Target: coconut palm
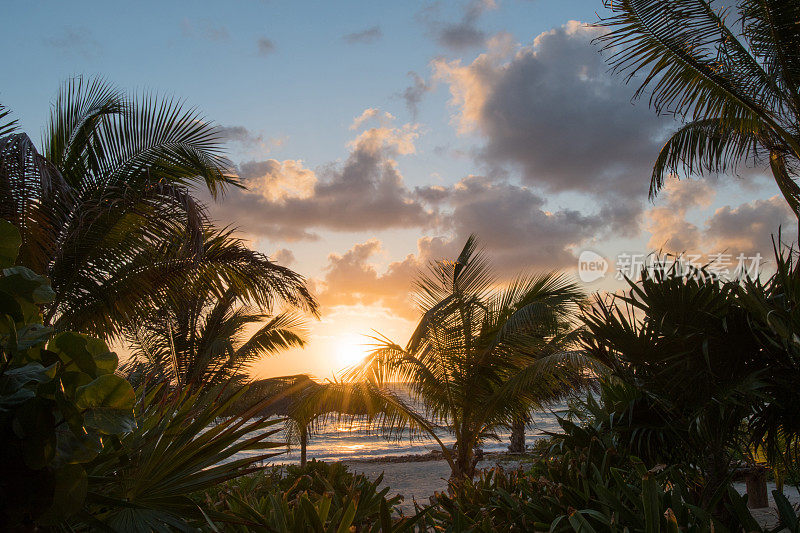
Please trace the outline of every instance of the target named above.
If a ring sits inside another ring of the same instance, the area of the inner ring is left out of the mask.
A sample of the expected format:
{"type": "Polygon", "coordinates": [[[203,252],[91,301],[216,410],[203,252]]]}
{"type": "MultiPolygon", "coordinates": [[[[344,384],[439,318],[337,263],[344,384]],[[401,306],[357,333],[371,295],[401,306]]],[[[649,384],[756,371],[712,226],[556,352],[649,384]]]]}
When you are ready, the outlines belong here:
{"type": "Polygon", "coordinates": [[[580,353],[567,351],[575,336],[571,323],[582,293],[576,285],[559,273],[522,274],[501,290],[497,290],[498,281],[491,273],[486,256],[478,249],[476,239],[470,236],[456,261],[435,261],[416,283],[417,301],[424,314],[405,348],[384,338],[375,339],[381,343],[352,374],[382,387],[389,381],[408,382],[413,395],[424,405],[424,412],[417,415],[427,421],[426,427],[446,426],[455,436],[455,451],[442,445],[442,453],[449,464],[454,478],[472,477],[475,467],[474,448],[486,439],[496,438],[496,431],[527,415],[532,408],[539,408],[564,394],[566,384],[579,378],[580,353]]]}
{"type": "Polygon", "coordinates": [[[257,380],[249,385],[248,392],[243,398],[244,405],[260,400],[268,405],[258,413],[262,416],[276,415],[286,417],[285,429],[287,444],[297,443],[300,447],[300,465],[305,467],[307,460],[307,447],[309,437],[327,422],[360,417],[374,429],[381,431],[389,437],[399,438],[402,434],[399,428],[408,428],[412,435],[431,432],[431,428],[391,391],[377,387],[371,382],[316,381],[305,374],[257,380]]]}
{"type": "Polygon", "coordinates": [[[53,106],[40,153],[26,134],[11,132],[0,139],[0,216],[20,228],[23,240],[18,262],[48,276],[57,297],[44,308],[45,322],[59,329],[72,328],[107,338],[121,335],[128,320],[153,309],[153,298],[168,288],[201,279],[220,295],[225,286],[235,286],[240,296],[263,308],[279,298],[293,304],[315,308],[301,277],[287,269],[277,268],[262,255],[249,251],[227,231],[214,231],[202,207],[192,196],[192,189],[202,185],[214,198],[239,182],[229,172],[230,165],[222,153],[219,131],[192,109],[185,110],[180,102],[151,96],[129,97],[99,79],[74,78],[63,85],[53,106]]]}
{"type": "Polygon", "coordinates": [[[243,380],[250,365],[259,359],[293,347],[302,347],[305,343],[304,318],[296,313],[286,312],[273,315],[243,303],[241,296],[234,288],[229,288],[220,296],[206,288],[202,279],[194,284],[164,293],[163,298],[156,303],[157,311],[134,320],[125,335],[131,342],[132,357],[124,370],[137,380],[153,383],[167,382],[179,387],[195,388],[220,385],[243,380]]]}
{"type": "Polygon", "coordinates": [[[638,74],[642,80],[635,96],[650,92],[650,102],[657,111],[673,112],[689,120],[669,138],[661,150],[653,169],[650,191],[651,199],[663,187],[665,178],[680,171],[690,174],[717,173],[733,170],[748,160],[768,160],[774,179],[792,210],[800,219],[800,188],[795,181],[800,167],[800,53],[800,3],[793,0],[742,0],[737,3],[735,24],[731,24],[731,10],[722,8],[710,0],[605,0],[614,15],[601,21],[600,25],[612,29],[598,39],[610,53],[610,63],[629,80],[638,74]]]}

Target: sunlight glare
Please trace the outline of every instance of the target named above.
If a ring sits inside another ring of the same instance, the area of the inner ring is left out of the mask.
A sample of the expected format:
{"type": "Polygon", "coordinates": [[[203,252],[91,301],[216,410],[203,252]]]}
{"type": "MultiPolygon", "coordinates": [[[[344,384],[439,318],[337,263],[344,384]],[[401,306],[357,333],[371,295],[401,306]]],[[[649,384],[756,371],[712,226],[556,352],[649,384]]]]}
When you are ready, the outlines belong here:
{"type": "Polygon", "coordinates": [[[344,370],[357,364],[364,358],[367,353],[366,339],[360,336],[351,334],[343,336],[337,339],[336,356],[336,365],[339,370],[344,370]]]}

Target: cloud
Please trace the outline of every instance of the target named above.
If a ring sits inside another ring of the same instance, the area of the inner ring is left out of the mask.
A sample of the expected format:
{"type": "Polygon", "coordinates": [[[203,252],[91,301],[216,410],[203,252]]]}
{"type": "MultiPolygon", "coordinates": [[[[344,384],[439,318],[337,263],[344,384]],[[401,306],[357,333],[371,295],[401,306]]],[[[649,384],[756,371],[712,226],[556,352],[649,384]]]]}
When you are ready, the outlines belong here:
{"type": "Polygon", "coordinates": [[[258,236],[287,240],[316,239],[315,230],[358,231],[416,227],[429,227],[435,223],[436,213],[422,203],[405,184],[395,159],[399,155],[414,153],[419,128],[414,124],[395,126],[388,122],[391,116],[376,111],[359,122],[359,127],[367,120],[377,117],[385,123],[362,131],[348,144],[349,152],[344,162],[325,165],[315,171],[307,168],[298,160],[279,161],[275,160],[251,161],[239,165],[240,175],[248,190],[231,192],[223,203],[215,208],[219,217],[234,219],[243,223],[242,230],[258,236]]]}
{"type": "Polygon", "coordinates": [[[498,4],[493,0],[472,0],[464,6],[461,18],[455,22],[444,20],[438,14],[439,5],[435,4],[421,11],[417,18],[423,22],[440,45],[455,51],[459,51],[480,46],[486,42],[487,34],[478,28],[477,24],[480,18],[486,11],[496,9],[498,4]]]}
{"type": "Polygon", "coordinates": [[[262,161],[252,161],[241,163],[238,167],[239,176],[247,185],[250,192],[270,202],[277,202],[292,198],[308,198],[313,194],[317,179],[314,172],[303,167],[302,161],[290,160],[280,161],[271,159],[262,161]]]}
{"type": "Polygon", "coordinates": [[[77,55],[87,59],[91,59],[99,56],[101,49],[99,42],[94,39],[90,30],[84,27],[71,27],[65,29],[60,33],[52,37],[45,39],[45,43],[49,46],[57,49],[71,55],[77,55]]]}
{"type": "Polygon", "coordinates": [[[258,54],[262,56],[266,56],[270,54],[275,51],[276,47],[274,41],[268,38],[264,37],[260,37],[256,42],[258,54]]]}
{"type": "Polygon", "coordinates": [[[395,118],[393,115],[387,112],[382,112],[376,108],[367,108],[357,117],[353,121],[350,127],[350,130],[357,130],[365,123],[371,120],[377,120],[378,123],[384,126],[390,124],[395,118]]]}
{"type": "Polygon", "coordinates": [[[454,242],[460,246],[470,234],[475,233],[484,243],[499,273],[509,276],[522,268],[555,269],[570,267],[576,264],[575,248],[604,230],[607,222],[598,214],[588,216],[571,209],[548,210],[545,206],[545,200],[530,189],[503,181],[477,176],[471,176],[460,181],[451,190],[448,200],[453,212],[444,218],[450,222],[454,242]]]}
{"type": "Polygon", "coordinates": [[[517,169],[526,183],[554,192],[574,192],[586,194],[605,203],[608,209],[619,210],[621,202],[642,202],[646,196],[651,168],[666,135],[666,128],[675,124],[648,111],[644,105],[634,106],[630,101],[632,90],[619,79],[611,77],[606,64],[590,42],[601,30],[573,21],[566,25],[541,34],[528,46],[517,46],[509,34],[498,34],[489,41],[487,51],[468,64],[455,60],[436,59],[433,63],[434,79],[448,84],[451,95],[451,104],[456,110],[453,120],[460,134],[478,133],[485,141],[478,151],[478,159],[489,165],[517,169]]]}
{"type": "Polygon", "coordinates": [[[182,32],[184,36],[192,38],[199,38],[214,42],[224,41],[229,39],[230,35],[227,27],[210,20],[198,20],[194,21],[184,17],[181,23],[182,32]]]}
{"type": "Polygon", "coordinates": [[[272,261],[279,264],[283,266],[289,266],[294,263],[295,263],[296,259],[292,251],[288,249],[284,248],[280,248],[273,253],[270,257],[272,261]]]}
{"type": "Polygon", "coordinates": [[[696,225],[689,220],[693,210],[710,207],[716,192],[706,180],[669,180],[666,185],[660,204],[647,211],[648,229],[652,235],[648,244],[650,248],[676,254],[683,252],[700,255],[707,260],[716,254],[727,253],[736,256],[741,253],[750,256],[760,253],[764,257],[772,257],[772,236],[781,227],[792,235],[796,229],[796,219],[782,196],[777,195],[766,199],[758,199],[735,206],[727,205],[716,208],[713,214],[696,225]]]}
{"type": "Polygon", "coordinates": [[[427,237],[418,240],[416,254],[408,254],[403,260],[389,263],[387,267],[381,271],[374,261],[383,254],[383,245],[377,238],[356,244],[343,254],[329,254],[325,274],[321,280],[315,280],[316,290],[321,306],[354,306],[359,305],[389,308],[394,315],[410,320],[419,319],[419,314],[413,300],[412,285],[420,270],[426,266],[430,260],[445,257],[444,251],[452,248],[444,239],[427,237]]]}
{"type": "Polygon", "coordinates": [[[412,84],[404,89],[400,95],[405,102],[407,108],[414,118],[418,113],[418,108],[424,95],[433,89],[418,73],[412,71],[407,74],[412,80],[412,84]]]}
{"type": "Polygon", "coordinates": [[[343,41],[349,44],[368,44],[376,42],[382,38],[382,29],[378,26],[374,26],[363,30],[347,34],[341,37],[343,41]]]}
{"type": "Polygon", "coordinates": [[[687,214],[692,209],[709,207],[715,195],[714,189],[704,180],[671,180],[666,182],[664,189],[661,195],[659,205],[650,209],[647,214],[647,224],[646,229],[652,234],[648,244],[649,249],[678,254],[684,252],[690,253],[697,252],[703,240],[703,235],[700,228],[686,220],[687,214]]]}
{"type": "Polygon", "coordinates": [[[398,261],[391,262],[383,270],[378,267],[383,251],[383,244],[375,238],[356,244],[345,253],[329,255],[324,277],[314,283],[322,305],[364,305],[390,308],[397,315],[410,320],[418,317],[412,294],[413,281],[431,260],[455,258],[471,233],[477,234],[490,259],[494,272],[503,279],[513,276],[522,271],[539,271],[570,268],[577,264],[576,250],[605,224],[598,215],[588,217],[571,209],[546,210],[543,199],[527,188],[479,176],[469,176],[449,188],[434,186],[415,189],[416,195],[447,206],[451,209],[442,218],[444,235],[423,237],[417,241],[417,251],[398,261]]]}
{"type": "Polygon", "coordinates": [[[219,135],[224,142],[235,143],[239,144],[242,148],[250,150],[257,149],[263,151],[267,151],[282,146],[286,140],[285,138],[265,138],[262,133],[257,134],[243,126],[218,126],[217,131],[219,135]]]}
{"type": "Polygon", "coordinates": [[[794,242],[794,235],[797,230],[797,220],[783,197],[777,195],[767,199],[761,199],[742,204],[736,207],[726,206],[716,209],[714,215],[706,221],[706,233],[709,244],[709,250],[716,252],[726,251],[751,255],[759,253],[768,258],[773,256],[771,235],[776,235],[780,226],[784,232],[784,241],[794,242]]]}

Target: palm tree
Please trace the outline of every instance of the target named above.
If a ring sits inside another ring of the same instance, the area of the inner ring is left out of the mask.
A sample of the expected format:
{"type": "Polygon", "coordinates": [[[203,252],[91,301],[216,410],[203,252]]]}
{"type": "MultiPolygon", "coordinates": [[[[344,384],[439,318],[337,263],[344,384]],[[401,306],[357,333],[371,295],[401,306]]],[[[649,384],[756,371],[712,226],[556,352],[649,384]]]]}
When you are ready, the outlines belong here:
{"type": "Polygon", "coordinates": [[[0,216],[20,228],[23,240],[18,262],[48,276],[57,297],[44,308],[45,323],[59,329],[77,329],[107,339],[122,336],[127,320],[152,310],[155,297],[170,287],[185,285],[201,279],[220,295],[225,287],[235,287],[241,297],[263,307],[278,299],[314,310],[315,305],[299,275],[270,263],[263,255],[250,251],[228,231],[213,230],[202,205],[192,197],[192,187],[204,186],[215,199],[229,186],[240,186],[222,152],[219,131],[192,109],[184,110],[181,102],[152,96],[128,97],[100,79],[73,78],[63,85],[51,111],[40,154],[28,136],[3,127],[6,135],[0,139],[0,216]]]}
{"type": "Polygon", "coordinates": [[[180,388],[185,387],[192,389],[227,384],[232,381],[242,381],[250,364],[261,358],[289,348],[305,346],[304,318],[294,313],[284,312],[273,316],[258,309],[243,304],[240,294],[233,288],[229,288],[220,296],[209,290],[200,279],[193,285],[164,293],[163,299],[157,303],[157,312],[137,317],[127,331],[126,337],[131,341],[131,359],[124,370],[133,377],[148,382],[168,382],[180,388]],[[256,326],[254,333],[246,334],[256,326]]]}
{"type": "Polygon", "coordinates": [[[403,347],[384,338],[375,339],[382,344],[351,374],[382,387],[391,380],[408,382],[413,395],[424,404],[424,413],[416,414],[429,429],[444,425],[455,435],[455,450],[446,447],[437,439],[456,479],[472,477],[475,469],[473,450],[482,441],[495,437],[496,431],[527,415],[529,411],[562,396],[566,384],[579,378],[580,353],[566,351],[576,337],[571,325],[579,301],[583,296],[578,287],[561,274],[521,275],[502,290],[494,290],[498,283],[491,273],[486,257],[477,247],[476,239],[470,236],[456,261],[436,261],[416,283],[417,299],[423,315],[409,342],[403,347]]]}
{"type": "Polygon", "coordinates": [[[262,416],[278,415],[286,417],[285,429],[287,444],[298,443],[300,447],[300,466],[305,467],[307,460],[308,438],[327,421],[363,417],[367,423],[377,428],[388,436],[397,438],[401,436],[400,428],[409,427],[411,434],[432,431],[422,419],[414,414],[406,404],[390,391],[380,388],[369,382],[353,382],[331,381],[320,383],[304,374],[253,381],[248,388],[248,392],[243,398],[243,405],[257,401],[265,402],[267,406],[258,413],[262,416]]]}
{"type": "Polygon", "coordinates": [[[795,180],[800,169],[800,53],[800,3],[793,0],[743,0],[737,3],[738,16],[734,27],[726,24],[731,11],[717,7],[709,0],[604,0],[614,15],[601,21],[600,25],[612,29],[598,39],[611,54],[610,61],[616,71],[625,73],[627,80],[643,74],[636,98],[649,90],[651,103],[657,111],[672,112],[689,119],[663,146],[654,166],[650,189],[651,199],[663,187],[665,178],[681,170],[688,174],[723,173],[748,160],[768,160],[775,180],[791,209],[800,219],[800,189],[795,180]]]}

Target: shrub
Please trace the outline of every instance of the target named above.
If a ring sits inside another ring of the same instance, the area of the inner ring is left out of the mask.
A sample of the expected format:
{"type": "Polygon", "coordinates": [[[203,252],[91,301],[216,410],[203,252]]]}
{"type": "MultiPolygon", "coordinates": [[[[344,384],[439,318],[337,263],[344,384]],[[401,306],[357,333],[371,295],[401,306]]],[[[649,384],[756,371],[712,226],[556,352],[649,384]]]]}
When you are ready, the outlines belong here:
{"type": "Polygon", "coordinates": [[[352,474],[342,463],[328,463],[312,460],[303,468],[295,466],[265,468],[256,473],[229,482],[199,495],[199,499],[216,512],[215,517],[226,522],[225,531],[365,531],[398,532],[411,530],[419,517],[396,517],[396,507],[402,500],[401,496],[387,497],[389,487],[378,490],[383,476],[371,481],[362,474],[352,474]]]}
{"type": "MultiPolygon", "coordinates": [[[[450,531],[594,531],[626,531],[630,532],[673,531],[726,531],[725,527],[707,510],[696,504],[696,490],[686,490],[686,473],[660,464],[649,468],[638,458],[615,448],[613,444],[614,437],[600,425],[583,424],[561,419],[563,435],[553,436],[550,454],[537,459],[530,470],[506,472],[501,469],[486,470],[475,480],[451,485],[448,493],[437,494],[426,519],[428,526],[450,531]]],[[[759,529],[750,516],[743,499],[728,487],[729,511],[749,531],[759,529]]]]}
{"type": "Polygon", "coordinates": [[[0,422],[0,526],[11,529],[55,524],[81,509],[87,492],[88,479],[84,465],[96,457],[106,443],[136,426],[133,417],[134,391],[126,380],[114,374],[118,364],[117,356],[100,340],[77,333],[63,332],[54,335],[52,329],[43,325],[39,306],[52,300],[54,295],[47,280],[25,267],[14,266],[21,240],[19,232],[8,222],[0,220],[0,422]]]}

